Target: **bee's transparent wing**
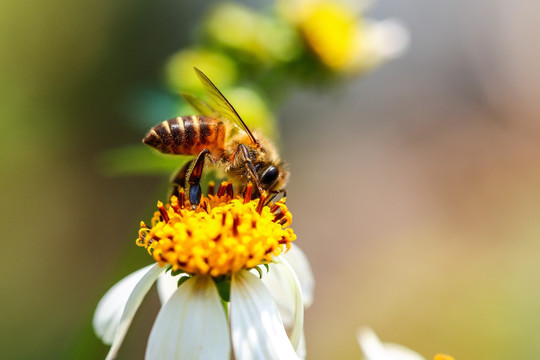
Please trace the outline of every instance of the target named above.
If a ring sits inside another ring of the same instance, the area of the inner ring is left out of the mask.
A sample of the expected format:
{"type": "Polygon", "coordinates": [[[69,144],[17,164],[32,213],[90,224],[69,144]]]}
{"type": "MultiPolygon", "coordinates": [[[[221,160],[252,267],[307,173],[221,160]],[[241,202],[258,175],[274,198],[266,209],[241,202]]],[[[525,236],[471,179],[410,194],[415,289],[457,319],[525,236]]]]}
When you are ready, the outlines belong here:
{"type": "Polygon", "coordinates": [[[196,110],[199,115],[209,116],[214,118],[218,116],[217,112],[207,103],[201,99],[191,94],[181,93],[182,98],[195,110],[196,110]]]}
{"type": "Polygon", "coordinates": [[[257,140],[234,108],[215,85],[211,81],[203,72],[196,68],[194,68],[195,71],[200,80],[203,85],[210,102],[210,109],[214,110],[218,117],[231,121],[248,134],[254,144],[258,144],[257,140]]]}

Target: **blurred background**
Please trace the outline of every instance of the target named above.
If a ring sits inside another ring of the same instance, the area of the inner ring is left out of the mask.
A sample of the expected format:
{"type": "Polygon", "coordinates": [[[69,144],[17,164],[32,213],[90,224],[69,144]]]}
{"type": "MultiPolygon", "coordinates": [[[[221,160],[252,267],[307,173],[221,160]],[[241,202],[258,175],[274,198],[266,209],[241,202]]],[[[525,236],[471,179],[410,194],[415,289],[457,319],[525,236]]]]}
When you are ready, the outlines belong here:
{"type": "MultiPolygon", "coordinates": [[[[292,175],[288,191],[298,242],[311,261],[317,283],[314,305],[306,312],[308,359],[359,359],[361,355],[355,336],[358,326],[370,325],[383,340],[400,343],[429,358],[441,351],[461,359],[540,359],[540,286],[540,186],[540,80],[540,45],[535,39],[540,30],[536,15],[540,8],[535,2],[493,0],[438,2],[414,0],[396,1],[378,0],[366,12],[373,19],[398,18],[409,29],[411,41],[408,52],[365,75],[329,88],[293,92],[274,115],[279,121],[282,155],[290,164],[292,175]]],[[[1,253],[0,344],[3,359],[102,359],[108,350],[92,333],[91,317],[98,300],[112,284],[151,260],[135,243],[139,220],[149,220],[156,200],[165,197],[167,175],[114,177],[104,175],[99,160],[105,151],[138,143],[148,128],[168,116],[177,115],[166,96],[164,68],[170,56],[183,47],[192,45],[205,12],[217,1],[109,1],[75,2],[64,0],[0,2],[0,100],[2,137],[1,216],[4,248],[1,253]],[[154,106],[141,117],[141,106],[154,100],[154,106]]],[[[142,360],[147,337],[159,305],[154,291],[146,298],[118,358],[142,360]]]]}

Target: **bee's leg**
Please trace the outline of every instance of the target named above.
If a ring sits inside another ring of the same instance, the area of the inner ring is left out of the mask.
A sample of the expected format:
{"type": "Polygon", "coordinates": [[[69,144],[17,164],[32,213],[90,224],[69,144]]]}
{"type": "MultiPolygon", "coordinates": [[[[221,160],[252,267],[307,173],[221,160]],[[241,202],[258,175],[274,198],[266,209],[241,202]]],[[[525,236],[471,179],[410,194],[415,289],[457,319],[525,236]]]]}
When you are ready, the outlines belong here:
{"type": "Polygon", "coordinates": [[[249,149],[243,144],[239,144],[233,156],[233,161],[236,161],[237,157],[241,156],[248,171],[248,174],[250,178],[255,184],[260,194],[263,194],[263,190],[260,184],[259,178],[256,170],[249,155],[249,149]]]}
{"type": "Polygon", "coordinates": [[[280,190],[276,190],[271,192],[272,195],[268,198],[265,204],[265,206],[267,206],[273,201],[274,201],[279,194],[283,194],[282,198],[286,197],[287,196],[287,192],[286,189],[282,189],[280,190]]]}
{"type": "Polygon", "coordinates": [[[169,195],[169,200],[171,196],[175,196],[179,197],[179,193],[180,189],[184,189],[186,186],[186,182],[187,174],[189,173],[189,169],[192,167],[194,160],[190,160],[185,163],[171,179],[171,187],[169,195]]]}
{"type": "Polygon", "coordinates": [[[189,199],[191,204],[195,207],[199,205],[202,196],[202,192],[200,184],[200,179],[202,175],[205,159],[208,157],[214,163],[214,159],[210,156],[210,151],[207,149],[202,150],[193,162],[193,166],[190,173],[186,178],[189,185],[189,199]]]}

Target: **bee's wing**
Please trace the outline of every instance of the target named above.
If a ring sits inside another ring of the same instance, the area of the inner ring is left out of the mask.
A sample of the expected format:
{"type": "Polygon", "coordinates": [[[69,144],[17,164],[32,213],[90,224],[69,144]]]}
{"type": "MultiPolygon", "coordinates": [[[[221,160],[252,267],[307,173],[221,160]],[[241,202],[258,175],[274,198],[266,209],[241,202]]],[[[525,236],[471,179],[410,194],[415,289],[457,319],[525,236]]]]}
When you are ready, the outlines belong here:
{"type": "Polygon", "coordinates": [[[233,122],[236,125],[248,134],[254,144],[258,144],[257,140],[234,108],[215,85],[211,81],[203,72],[196,68],[194,68],[195,71],[200,80],[203,85],[210,102],[211,108],[216,113],[219,118],[223,118],[233,122]]]}
{"type": "Polygon", "coordinates": [[[181,93],[182,98],[194,109],[196,110],[198,114],[211,117],[215,117],[218,115],[216,111],[207,103],[201,99],[193,95],[184,93],[181,93]]]}

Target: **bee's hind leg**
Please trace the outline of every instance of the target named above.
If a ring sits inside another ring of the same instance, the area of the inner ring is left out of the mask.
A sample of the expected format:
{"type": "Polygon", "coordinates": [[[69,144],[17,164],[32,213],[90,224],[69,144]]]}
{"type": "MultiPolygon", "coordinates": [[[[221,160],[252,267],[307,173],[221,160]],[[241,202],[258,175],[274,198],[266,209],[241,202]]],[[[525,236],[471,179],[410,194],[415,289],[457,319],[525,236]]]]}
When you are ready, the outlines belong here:
{"type": "Polygon", "coordinates": [[[179,197],[179,193],[180,189],[186,189],[186,179],[190,169],[193,165],[194,160],[189,160],[177,171],[171,179],[171,188],[169,194],[169,199],[173,196],[179,197]]]}
{"type": "Polygon", "coordinates": [[[200,180],[202,175],[205,160],[207,157],[214,163],[214,159],[212,158],[208,149],[204,149],[204,150],[200,152],[196,159],[192,161],[193,165],[190,173],[186,177],[189,188],[188,194],[190,203],[192,204],[194,208],[199,205],[202,196],[202,192],[200,184],[200,180]]]}

